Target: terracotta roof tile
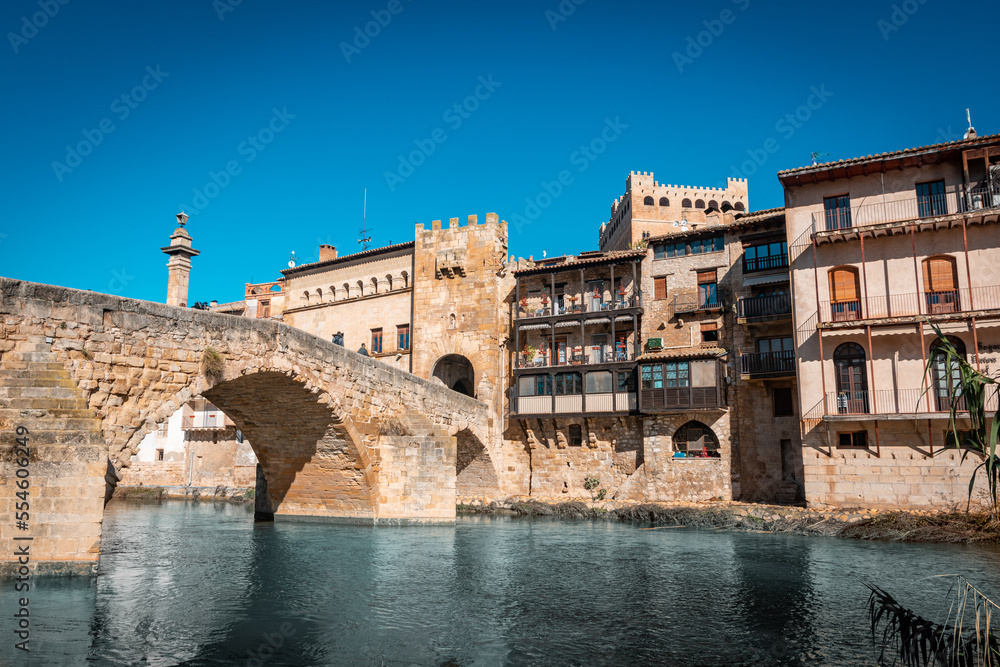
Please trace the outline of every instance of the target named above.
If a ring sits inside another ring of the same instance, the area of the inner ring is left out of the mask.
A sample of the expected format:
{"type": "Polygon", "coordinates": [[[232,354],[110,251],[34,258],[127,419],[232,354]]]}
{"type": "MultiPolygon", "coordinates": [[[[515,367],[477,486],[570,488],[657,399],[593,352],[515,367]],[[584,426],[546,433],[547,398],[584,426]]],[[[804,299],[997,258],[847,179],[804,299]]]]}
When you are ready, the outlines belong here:
{"type": "MultiPolygon", "coordinates": [[[[539,266],[539,262],[535,261],[535,266],[514,271],[512,275],[526,275],[571,269],[629,259],[640,259],[646,256],[647,250],[633,250],[611,251],[587,256],[582,258],[576,256],[570,261],[558,264],[539,266]]],[[[557,257],[541,261],[551,261],[557,257]]]]}
{"type": "Polygon", "coordinates": [[[974,138],[923,146],[878,154],[805,166],[787,170],[779,171],[777,175],[779,179],[783,176],[806,172],[813,170],[824,171],[841,166],[853,164],[883,160],[888,158],[901,157],[912,154],[956,148],[983,143],[992,143],[1000,141],[1000,133],[974,138]]]}
{"type": "Polygon", "coordinates": [[[680,359],[695,359],[720,358],[726,355],[728,351],[723,348],[708,348],[704,349],[690,348],[675,350],[666,350],[658,352],[648,352],[641,355],[637,358],[637,362],[644,362],[661,360],[680,359]]]}

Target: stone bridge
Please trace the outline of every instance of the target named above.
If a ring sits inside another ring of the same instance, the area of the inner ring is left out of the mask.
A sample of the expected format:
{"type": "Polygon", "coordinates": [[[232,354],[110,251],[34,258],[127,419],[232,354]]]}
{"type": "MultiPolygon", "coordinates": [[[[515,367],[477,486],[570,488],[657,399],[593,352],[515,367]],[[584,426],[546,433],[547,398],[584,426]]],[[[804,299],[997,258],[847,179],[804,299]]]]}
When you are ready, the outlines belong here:
{"type": "Polygon", "coordinates": [[[31,544],[31,561],[42,572],[90,572],[99,558],[102,511],[119,469],[126,467],[144,436],[192,397],[201,394],[225,412],[250,441],[258,458],[257,518],[292,516],[367,523],[448,522],[455,520],[457,443],[489,455],[493,425],[485,404],[283,324],[0,278],[0,466],[0,539],[5,549],[0,572],[15,569],[14,545],[31,544]],[[21,502],[28,502],[27,529],[17,529],[14,516],[21,502]],[[18,427],[27,430],[29,457],[17,450],[18,427]],[[27,479],[27,500],[18,494],[27,479]]]}

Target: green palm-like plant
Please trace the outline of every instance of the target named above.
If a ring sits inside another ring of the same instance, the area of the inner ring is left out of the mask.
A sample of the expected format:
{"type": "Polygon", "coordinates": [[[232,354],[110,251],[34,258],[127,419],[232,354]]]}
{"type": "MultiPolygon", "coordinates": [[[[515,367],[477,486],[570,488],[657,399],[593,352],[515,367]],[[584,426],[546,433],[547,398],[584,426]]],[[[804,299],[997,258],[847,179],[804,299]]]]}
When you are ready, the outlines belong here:
{"type": "Polygon", "coordinates": [[[887,591],[866,583],[871,592],[868,603],[868,611],[873,643],[878,651],[877,661],[879,665],[902,665],[906,667],[997,667],[1000,663],[1000,645],[991,626],[992,617],[1000,608],[962,577],[956,575],[956,583],[949,592],[950,603],[947,617],[944,623],[938,624],[922,617],[897,602],[887,591]]]}
{"type": "MultiPolygon", "coordinates": [[[[953,376],[957,370],[957,384],[949,399],[949,419],[948,426],[951,436],[951,446],[962,449],[962,463],[971,452],[983,457],[983,462],[974,469],[969,483],[968,500],[970,505],[977,474],[983,469],[986,475],[994,518],[1000,518],[1000,507],[998,503],[998,488],[1000,484],[1000,459],[997,455],[998,433],[1000,426],[1000,408],[991,416],[986,408],[991,389],[995,396],[1000,389],[996,379],[980,372],[970,364],[936,325],[931,325],[940,340],[927,363],[925,377],[930,374],[938,354],[943,354],[946,372],[953,376]],[[960,432],[958,427],[959,413],[966,413],[971,427],[960,432]]],[[[920,396],[929,391],[928,386],[920,396]]]]}

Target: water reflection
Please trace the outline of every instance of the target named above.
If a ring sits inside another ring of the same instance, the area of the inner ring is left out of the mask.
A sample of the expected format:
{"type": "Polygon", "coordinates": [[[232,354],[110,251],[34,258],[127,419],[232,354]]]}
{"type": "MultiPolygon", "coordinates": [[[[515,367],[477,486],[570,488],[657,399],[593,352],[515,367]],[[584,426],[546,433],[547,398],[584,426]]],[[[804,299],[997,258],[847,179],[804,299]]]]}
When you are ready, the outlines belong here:
{"type": "MultiPolygon", "coordinates": [[[[939,613],[948,582],[927,575],[955,572],[968,575],[990,595],[1000,587],[995,550],[936,546],[861,543],[831,539],[668,529],[646,530],[610,522],[462,518],[455,527],[368,528],[297,522],[254,525],[245,507],[168,503],[161,506],[111,504],[105,522],[105,550],[98,579],[43,579],[32,595],[32,648],[30,663],[7,642],[0,646],[0,664],[63,665],[369,665],[861,665],[873,663],[864,610],[864,580],[876,581],[922,613],[939,613]]],[[[12,605],[12,582],[2,582],[4,617],[12,605]]],[[[12,619],[0,622],[2,636],[12,637],[12,619]]]]}

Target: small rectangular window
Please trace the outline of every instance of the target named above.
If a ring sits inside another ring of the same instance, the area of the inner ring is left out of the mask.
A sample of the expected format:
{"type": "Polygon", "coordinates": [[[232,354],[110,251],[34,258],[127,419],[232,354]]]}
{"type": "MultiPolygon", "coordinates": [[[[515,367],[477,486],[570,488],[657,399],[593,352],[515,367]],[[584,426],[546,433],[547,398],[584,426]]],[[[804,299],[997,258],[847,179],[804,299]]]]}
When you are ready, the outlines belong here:
{"type": "Polygon", "coordinates": [[[258,318],[266,318],[270,317],[270,300],[261,300],[259,305],[258,314],[258,318]]]}
{"type": "Polygon", "coordinates": [[[827,230],[843,229],[852,227],[850,200],[849,194],[841,195],[824,198],[824,210],[826,226],[827,230]]]}
{"type": "Polygon", "coordinates": [[[636,375],[634,371],[617,371],[617,391],[621,393],[636,392],[636,375]]]}
{"type": "Polygon", "coordinates": [[[719,340],[718,323],[705,323],[701,325],[701,334],[703,343],[717,343],[719,340]]]}
{"type": "Polygon", "coordinates": [[[164,449],[156,449],[156,461],[164,461],[164,449]]]}
{"type": "Polygon", "coordinates": [[[594,371],[586,374],[586,389],[587,393],[608,393],[612,392],[612,375],[611,371],[594,371]]]}
{"type": "Polygon", "coordinates": [[[573,424],[569,426],[569,446],[576,447],[582,446],[583,439],[582,434],[582,429],[580,425],[573,424]]]}
{"type": "Polygon", "coordinates": [[[867,448],[867,431],[858,431],[856,432],[844,432],[838,433],[838,447],[843,448],[867,448]]]}
{"type": "Polygon", "coordinates": [[[410,350],[410,327],[408,323],[403,325],[397,325],[397,350],[401,351],[410,350]]]}
{"type": "Polygon", "coordinates": [[[371,345],[371,353],[376,354],[382,352],[383,330],[379,328],[370,330],[372,334],[371,345]]]}
{"type": "Polygon", "coordinates": [[[654,300],[663,300],[667,298],[666,277],[662,276],[663,277],[654,277],[654,300]]]}
{"type": "Polygon", "coordinates": [[[653,246],[654,252],[654,259],[664,259],[666,256],[666,246],[663,244],[656,244],[653,246]]]}
{"type": "Polygon", "coordinates": [[[785,388],[777,387],[773,389],[773,414],[775,417],[782,416],[794,416],[794,411],[792,388],[785,388]]]}

